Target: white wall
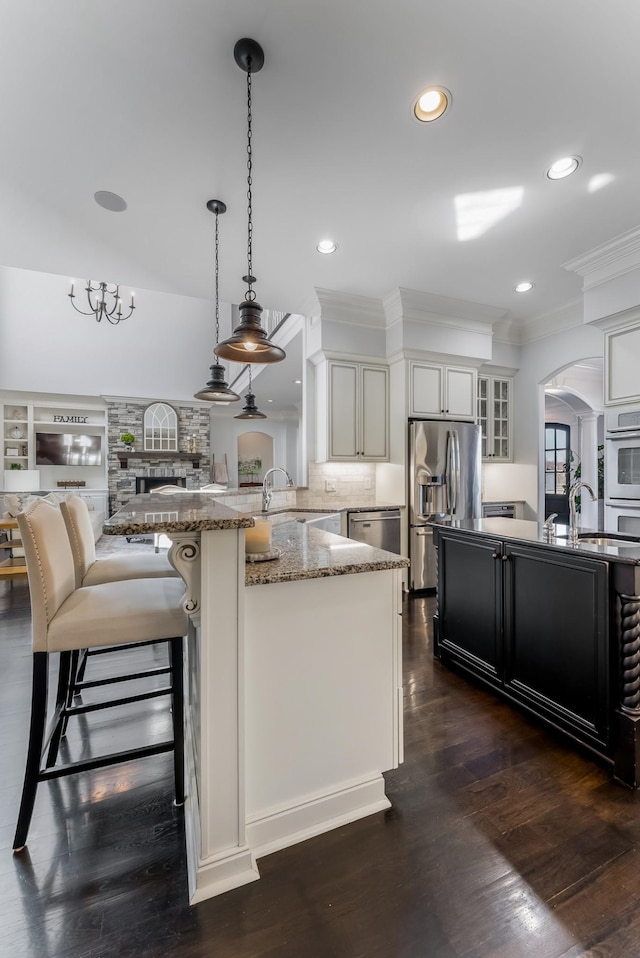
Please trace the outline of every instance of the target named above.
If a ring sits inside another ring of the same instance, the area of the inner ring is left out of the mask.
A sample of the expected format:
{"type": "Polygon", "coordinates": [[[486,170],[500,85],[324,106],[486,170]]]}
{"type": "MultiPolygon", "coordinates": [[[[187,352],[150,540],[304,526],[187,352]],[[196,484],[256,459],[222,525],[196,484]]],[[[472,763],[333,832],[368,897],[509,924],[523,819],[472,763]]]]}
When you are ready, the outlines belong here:
{"type": "MultiPolygon", "coordinates": [[[[146,398],[189,399],[208,379],[208,368],[214,360],[215,326],[214,305],[212,301],[136,289],[136,309],[132,317],[116,326],[80,315],[73,309],[68,295],[70,280],[57,275],[0,267],[0,388],[7,390],[33,391],[98,396],[107,394],[146,398]]],[[[76,277],[76,304],[82,307],[83,279],[76,277]]],[[[221,320],[230,323],[230,307],[223,303],[221,320]]],[[[128,288],[122,288],[123,302],[129,302],[128,288]]]]}

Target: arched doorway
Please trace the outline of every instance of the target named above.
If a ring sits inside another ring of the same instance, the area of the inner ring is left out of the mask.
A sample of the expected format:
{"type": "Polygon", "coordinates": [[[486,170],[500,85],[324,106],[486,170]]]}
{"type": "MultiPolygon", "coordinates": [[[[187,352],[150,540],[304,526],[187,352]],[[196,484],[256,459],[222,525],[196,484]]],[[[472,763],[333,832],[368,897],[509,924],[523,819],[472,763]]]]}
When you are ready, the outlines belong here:
{"type": "Polygon", "coordinates": [[[568,490],[574,481],[581,480],[589,483],[598,497],[598,502],[591,502],[590,496],[578,496],[576,500],[581,514],[581,524],[586,528],[603,529],[603,488],[604,484],[603,461],[603,379],[602,358],[582,360],[555,372],[544,385],[544,431],[541,482],[545,505],[545,517],[554,512],[558,513],[557,522],[566,522],[568,518],[568,490]],[[564,480],[565,492],[561,489],[564,480]]]}
{"type": "Polygon", "coordinates": [[[265,472],[273,466],[274,446],[273,437],[265,433],[257,431],[241,433],[237,438],[238,487],[257,486],[262,484],[265,472]]]}

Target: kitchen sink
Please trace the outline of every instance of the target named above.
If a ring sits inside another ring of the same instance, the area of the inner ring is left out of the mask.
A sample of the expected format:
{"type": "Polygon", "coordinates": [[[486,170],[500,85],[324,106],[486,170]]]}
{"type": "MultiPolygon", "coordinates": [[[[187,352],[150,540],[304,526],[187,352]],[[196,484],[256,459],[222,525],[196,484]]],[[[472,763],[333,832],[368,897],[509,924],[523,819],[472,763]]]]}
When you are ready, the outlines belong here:
{"type": "Polygon", "coordinates": [[[579,543],[593,544],[601,546],[628,548],[632,547],[636,548],[640,548],[640,541],[614,537],[615,536],[597,535],[579,535],[579,543]]]}

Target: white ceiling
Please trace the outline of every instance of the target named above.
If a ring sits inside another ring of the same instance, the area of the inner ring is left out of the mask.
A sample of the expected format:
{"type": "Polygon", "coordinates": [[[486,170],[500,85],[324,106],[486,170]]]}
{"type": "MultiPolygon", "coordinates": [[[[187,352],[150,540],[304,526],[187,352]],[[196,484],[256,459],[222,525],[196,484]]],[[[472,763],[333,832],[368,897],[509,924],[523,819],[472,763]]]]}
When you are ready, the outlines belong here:
{"type": "Polygon", "coordinates": [[[242,36],[254,37],[265,48],[265,68],[254,76],[254,262],[258,299],[266,307],[302,313],[314,287],[381,298],[398,286],[500,307],[517,323],[532,320],[580,298],[581,279],[561,264],[640,223],[640,73],[638,63],[640,4],[625,0],[483,0],[55,0],[0,0],[0,83],[4,93],[0,137],[0,264],[199,297],[213,295],[213,216],[204,209],[209,197],[224,199],[229,210],[221,219],[221,299],[239,303],[246,269],[246,76],[233,61],[233,44],[242,36]],[[475,209],[513,199],[515,207],[475,238],[460,240],[455,198],[467,196],[475,209]],[[428,84],[442,84],[453,93],[451,110],[435,124],[419,124],[412,116],[412,100],[428,84]],[[575,153],[585,160],[576,175],[554,183],[544,175],[552,160],[575,153]],[[126,213],[106,212],[92,200],[96,190],[113,190],[129,202],[126,213]],[[340,245],[337,255],[321,257],[314,244],[329,235],[340,245]],[[515,294],[513,285],[527,277],[536,284],[531,294],[515,294]]]}

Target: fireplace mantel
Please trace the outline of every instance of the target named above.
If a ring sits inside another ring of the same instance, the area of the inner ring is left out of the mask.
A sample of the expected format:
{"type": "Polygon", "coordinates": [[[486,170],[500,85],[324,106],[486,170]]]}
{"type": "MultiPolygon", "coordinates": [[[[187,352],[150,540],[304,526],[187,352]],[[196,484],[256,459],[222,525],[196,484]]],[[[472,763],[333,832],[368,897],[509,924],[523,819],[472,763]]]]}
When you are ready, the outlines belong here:
{"type": "Polygon", "coordinates": [[[204,457],[200,454],[195,454],[178,451],[165,452],[161,451],[149,451],[139,452],[118,452],[116,457],[120,460],[120,469],[127,469],[129,460],[158,461],[156,460],[189,461],[195,470],[201,468],[201,462],[204,457]]]}

